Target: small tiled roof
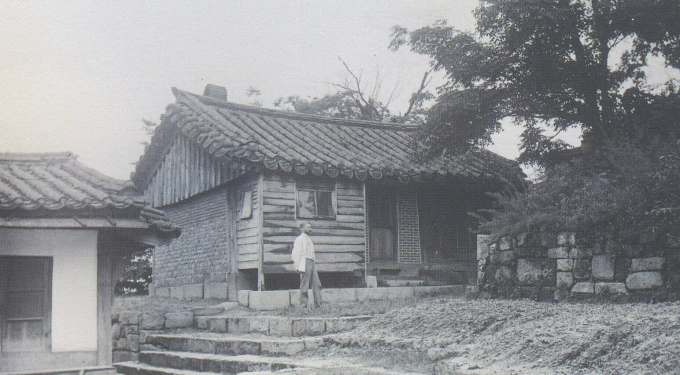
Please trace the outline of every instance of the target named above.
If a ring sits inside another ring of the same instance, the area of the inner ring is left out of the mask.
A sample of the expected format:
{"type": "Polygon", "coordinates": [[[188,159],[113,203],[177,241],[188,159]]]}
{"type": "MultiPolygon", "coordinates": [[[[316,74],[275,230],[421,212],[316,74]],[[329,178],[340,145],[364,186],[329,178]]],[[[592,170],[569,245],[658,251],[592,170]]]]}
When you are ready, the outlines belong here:
{"type": "Polygon", "coordinates": [[[477,150],[456,156],[435,158],[426,162],[414,162],[413,135],[417,128],[409,125],[331,118],[236,104],[210,97],[197,95],[172,88],[177,101],[168,106],[161,123],[137,166],[132,178],[136,185],[143,188],[150,180],[177,132],[180,131],[215,156],[261,163],[268,168],[303,174],[326,175],[333,177],[341,175],[362,180],[369,178],[379,179],[385,176],[395,176],[404,181],[413,177],[433,174],[476,177],[486,177],[513,183],[522,181],[523,175],[517,163],[486,150],[477,150]]]}
{"type": "Polygon", "coordinates": [[[136,191],[132,182],[115,179],[102,174],[77,161],[77,157],[70,153],[0,153],[0,215],[12,217],[12,213],[42,210],[53,213],[61,211],[84,210],[101,211],[101,216],[105,217],[108,209],[138,212],[140,220],[162,230],[177,230],[171,224],[164,212],[146,206],[143,198],[136,191]]]}

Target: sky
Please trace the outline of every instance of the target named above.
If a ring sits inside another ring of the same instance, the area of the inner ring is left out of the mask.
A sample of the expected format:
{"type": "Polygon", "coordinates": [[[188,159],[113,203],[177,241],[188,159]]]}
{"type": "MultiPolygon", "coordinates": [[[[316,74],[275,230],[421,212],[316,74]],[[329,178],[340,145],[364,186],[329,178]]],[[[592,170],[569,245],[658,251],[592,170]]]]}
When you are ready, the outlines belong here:
{"type": "MultiPolygon", "coordinates": [[[[144,132],[142,118],[157,122],[167,105],[173,102],[172,87],[200,94],[208,83],[227,87],[230,102],[248,104],[255,100],[245,94],[250,86],[262,92],[259,100],[270,107],[276,98],[294,95],[317,97],[335,91],[330,83],[343,81],[345,74],[340,58],[369,85],[378,74],[382,83],[381,99],[395,94],[390,108],[393,113],[405,112],[410,94],[418,88],[423,74],[429,67],[427,59],[403,48],[397,52],[389,51],[390,28],[397,24],[413,30],[442,19],[461,30],[474,29],[473,13],[477,0],[404,0],[376,1],[358,0],[216,1],[0,1],[0,152],[73,152],[85,164],[113,177],[128,179],[150,136],[144,132]]],[[[495,144],[491,149],[508,158],[517,158],[520,129],[508,125],[506,131],[494,138],[495,144]]],[[[571,143],[578,144],[578,134],[571,134],[571,143]]],[[[436,89],[436,80],[429,88],[436,89]]]]}

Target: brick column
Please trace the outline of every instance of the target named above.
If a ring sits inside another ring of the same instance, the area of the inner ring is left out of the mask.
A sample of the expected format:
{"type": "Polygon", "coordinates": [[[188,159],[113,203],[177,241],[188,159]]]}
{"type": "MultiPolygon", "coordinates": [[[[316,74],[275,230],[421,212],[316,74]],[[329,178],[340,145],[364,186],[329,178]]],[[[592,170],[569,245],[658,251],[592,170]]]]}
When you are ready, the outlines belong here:
{"type": "Polygon", "coordinates": [[[417,264],[422,263],[421,254],[418,210],[417,195],[415,190],[409,189],[398,190],[397,197],[397,222],[398,256],[398,262],[408,264],[417,264]]]}

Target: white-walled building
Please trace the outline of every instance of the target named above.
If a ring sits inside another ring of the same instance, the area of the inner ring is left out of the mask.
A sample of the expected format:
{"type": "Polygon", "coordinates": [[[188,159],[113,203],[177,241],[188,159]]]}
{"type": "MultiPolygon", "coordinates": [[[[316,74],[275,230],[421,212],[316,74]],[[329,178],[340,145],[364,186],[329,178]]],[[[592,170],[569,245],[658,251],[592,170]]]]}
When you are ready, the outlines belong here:
{"type": "Polygon", "coordinates": [[[123,255],[151,246],[167,243],[179,234],[179,230],[171,225],[163,212],[147,207],[130,183],[105,176],[81,164],[69,153],[47,154],[8,154],[0,154],[0,373],[64,371],[68,369],[115,373],[111,366],[111,306],[114,284],[123,269],[123,255]]]}

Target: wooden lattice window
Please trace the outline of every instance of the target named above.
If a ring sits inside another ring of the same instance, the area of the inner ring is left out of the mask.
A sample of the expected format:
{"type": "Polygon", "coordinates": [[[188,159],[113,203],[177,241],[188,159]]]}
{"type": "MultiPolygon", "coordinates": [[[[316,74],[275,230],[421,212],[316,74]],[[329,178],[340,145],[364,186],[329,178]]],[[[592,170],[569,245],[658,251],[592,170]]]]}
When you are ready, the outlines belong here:
{"type": "Polygon", "coordinates": [[[336,219],[336,195],[335,182],[330,180],[318,179],[304,179],[296,182],[296,214],[297,218],[319,219],[336,219]]]}

